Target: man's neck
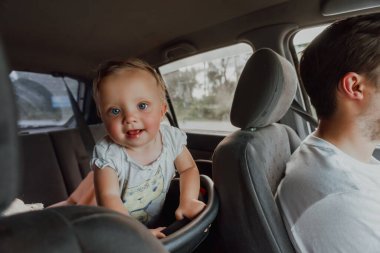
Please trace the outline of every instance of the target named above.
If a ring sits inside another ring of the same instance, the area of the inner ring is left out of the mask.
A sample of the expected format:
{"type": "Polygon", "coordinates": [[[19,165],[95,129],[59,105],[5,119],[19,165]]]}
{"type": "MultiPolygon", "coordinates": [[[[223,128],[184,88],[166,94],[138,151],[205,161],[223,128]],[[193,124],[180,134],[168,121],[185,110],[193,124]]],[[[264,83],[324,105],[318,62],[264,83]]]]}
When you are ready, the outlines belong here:
{"type": "Polygon", "coordinates": [[[367,137],[362,135],[360,130],[356,126],[353,122],[342,122],[342,120],[328,120],[320,119],[319,126],[315,133],[316,136],[325,140],[331,143],[347,154],[360,161],[367,163],[370,161],[371,157],[376,145],[370,141],[367,137]]]}

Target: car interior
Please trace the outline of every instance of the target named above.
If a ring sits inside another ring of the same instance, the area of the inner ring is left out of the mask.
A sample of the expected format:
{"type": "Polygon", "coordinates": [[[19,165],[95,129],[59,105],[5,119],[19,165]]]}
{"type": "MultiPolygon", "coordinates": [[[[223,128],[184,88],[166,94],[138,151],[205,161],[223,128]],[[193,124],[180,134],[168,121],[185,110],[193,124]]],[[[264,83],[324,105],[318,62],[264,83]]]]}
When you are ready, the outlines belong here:
{"type": "MultiPolygon", "coordinates": [[[[195,161],[200,172],[201,189],[199,199],[206,203],[206,208],[193,220],[176,221],[173,215],[179,200],[179,181],[176,177],[172,182],[162,213],[168,237],[157,239],[138,221],[101,207],[89,206],[66,206],[0,216],[0,252],[222,252],[295,252],[284,225],[276,203],[276,189],[284,175],[286,162],[302,140],[315,129],[316,116],[297,72],[300,55],[311,39],[296,43],[297,37],[303,30],[327,25],[342,18],[380,12],[380,2],[370,0],[255,0],[220,1],[216,0],[183,2],[170,0],[166,1],[54,1],[40,0],[34,1],[0,1],[0,98],[4,105],[0,109],[0,157],[2,161],[0,183],[0,213],[5,212],[15,198],[20,199],[25,203],[41,203],[46,207],[67,199],[91,170],[90,163],[94,143],[107,134],[98,114],[92,94],[92,80],[100,63],[113,59],[139,58],[152,65],[163,78],[167,86],[168,111],[164,123],[185,130],[187,137],[187,146],[195,161]]],[[[373,156],[380,157],[377,150],[373,156]]]]}

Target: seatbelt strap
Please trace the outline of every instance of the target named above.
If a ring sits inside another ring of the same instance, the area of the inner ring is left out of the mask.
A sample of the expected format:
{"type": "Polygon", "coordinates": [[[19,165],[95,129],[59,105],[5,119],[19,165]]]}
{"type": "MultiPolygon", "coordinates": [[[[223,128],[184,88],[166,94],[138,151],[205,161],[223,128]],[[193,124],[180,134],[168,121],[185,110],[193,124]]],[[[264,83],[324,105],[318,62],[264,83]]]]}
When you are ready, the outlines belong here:
{"type": "Polygon", "coordinates": [[[88,155],[90,156],[88,157],[92,157],[92,155],[93,149],[95,145],[95,141],[91,132],[87,124],[86,123],[83,115],[79,108],[78,104],[75,99],[72,93],[65,80],[63,80],[65,84],[69,97],[71,106],[72,108],[79,133],[88,155]]]}
{"type": "Polygon", "coordinates": [[[293,100],[293,101],[290,108],[296,113],[300,116],[305,120],[311,124],[314,128],[317,128],[318,124],[318,123],[313,116],[304,110],[299,103],[295,100],[293,100]]]}

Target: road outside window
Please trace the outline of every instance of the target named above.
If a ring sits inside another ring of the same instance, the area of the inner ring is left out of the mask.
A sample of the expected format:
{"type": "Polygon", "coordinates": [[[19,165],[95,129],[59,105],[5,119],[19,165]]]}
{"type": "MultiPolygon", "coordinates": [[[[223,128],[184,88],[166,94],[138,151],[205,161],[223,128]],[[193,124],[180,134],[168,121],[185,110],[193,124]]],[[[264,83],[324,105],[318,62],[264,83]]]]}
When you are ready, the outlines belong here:
{"type": "Polygon", "coordinates": [[[233,97],[239,77],[248,59],[252,54],[252,47],[244,43],[234,45],[190,57],[162,66],[159,69],[166,83],[175,111],[179,125],[182,129],[199,132],[212,131],[230,132],[238,129],[231,125],[229,118],[233,97]]]}

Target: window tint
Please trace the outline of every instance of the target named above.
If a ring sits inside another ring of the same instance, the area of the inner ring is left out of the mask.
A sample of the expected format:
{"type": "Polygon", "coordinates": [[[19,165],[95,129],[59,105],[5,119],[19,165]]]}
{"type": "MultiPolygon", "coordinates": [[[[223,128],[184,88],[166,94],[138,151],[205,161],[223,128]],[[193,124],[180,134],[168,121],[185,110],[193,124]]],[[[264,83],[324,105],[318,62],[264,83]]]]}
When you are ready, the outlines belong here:
{"type": "Polygon", "coordinates": [[[66,77],[56,77],[46,74],[32,73],[28,72],[12,71],[10,74],[10,79],[13,84],[18,110],[18,124],[20,128],[31,128],[51,126],[63,126],[73,115],[73,114],[67,92],[64,84],[66,82],[74,96],[76,100],[77,98],[79,83],[77,80],[66,77]]]}
{"type": "Polygon", "coordinates": [[[236,85],[245,64],[252,53],[252,48],[247,44],[241,43],[235,45],[203,53],[162,66],[159,69],[165,81],[175,110],[179,125],[183,129],[189,130],[232,131],[237,129],[230,124],[229,117],[231,106],[236,85]]]}

